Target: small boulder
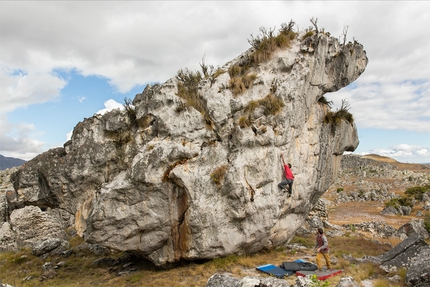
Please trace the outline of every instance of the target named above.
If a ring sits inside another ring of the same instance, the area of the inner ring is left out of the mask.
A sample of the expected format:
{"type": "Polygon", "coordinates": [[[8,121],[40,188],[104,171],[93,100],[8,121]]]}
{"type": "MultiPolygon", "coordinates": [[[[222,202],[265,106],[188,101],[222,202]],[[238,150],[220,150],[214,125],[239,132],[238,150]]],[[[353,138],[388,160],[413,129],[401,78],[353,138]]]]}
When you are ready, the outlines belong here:
{"type": "Polygon", "coordinates": [[[240,279],[225,275],[221,274],[213,274],[209,279],[206,285],[206,287],[235,287],[240,281],[240,279]]]}
{"type": "Polygon", "coordinates": [[[46,239],[40,240],[36,242],[33,246],[32,250],[32,254],[36,256],[40,256],[46,254],[61,254],[65,251],[70,247],[69,243],[65,240],[60,238],[48,238],[46,239]]]}
{"type": "Polygon", "coordinates": [[[360,285],[356,282],[355,282],[353,278],[349,276],[345,277],[342,277],[339,282],[336,286],[337,287],[360,287],[360,285]]]}
{"type": "Polygon", "coordinates": [[[389,205],[391,206],[387,206],[379,213],[382,215],[395,215],[399,214],[398,210],[393,206],[389,205]]]}
{"type": "Polygon", "coordinates": [[[419,235],[421,237],[425,239],[429,238],[429,234],[425,228],[424,225],[424,220],[422,219],[412,219],[411,221],[405,224],[399,228],[397,232],[398,232],[399,236],[404,233],[407,237],[415,233],[419,235]]]}
{"type": "Polygon", "coordinates": [[[40,278],[40,281],[45,281],[43,280],[51,279],[57,276],[57,274],[52,266],[50,262],[46,262],[42,267],[42,274],[40,278]]]}

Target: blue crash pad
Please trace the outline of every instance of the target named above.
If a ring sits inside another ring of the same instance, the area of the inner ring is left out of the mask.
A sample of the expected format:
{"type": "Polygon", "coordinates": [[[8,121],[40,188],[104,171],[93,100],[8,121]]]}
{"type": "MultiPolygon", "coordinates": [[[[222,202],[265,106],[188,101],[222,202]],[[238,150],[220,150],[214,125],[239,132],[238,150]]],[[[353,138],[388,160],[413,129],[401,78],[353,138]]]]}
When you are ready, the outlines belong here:
{"type": "Polygon", "coordinates": [[[265,265],[264,265],[256,267],[256,269],[263,272],[268,274],[272,276],[275,276],[279,278],[283,278],[291,275],[295,273],[294,272],[285,270],[285,269],[278,267],[272,264],[267,264],[265,265]]]}

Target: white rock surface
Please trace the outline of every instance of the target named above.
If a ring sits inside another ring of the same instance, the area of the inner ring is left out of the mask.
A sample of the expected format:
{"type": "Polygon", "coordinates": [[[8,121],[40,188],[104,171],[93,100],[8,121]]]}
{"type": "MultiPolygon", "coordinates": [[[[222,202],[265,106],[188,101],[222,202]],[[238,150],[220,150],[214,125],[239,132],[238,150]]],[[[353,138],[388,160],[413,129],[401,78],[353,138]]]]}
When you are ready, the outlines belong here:
{"type": "MultiPolygon", "coordinates": [[[[355,124],[342,120],[336,125],[323,123],[330,108],[318,100],[326,93],[338,90],[358,78],[368,64],[363,46],[356,42],[341,46],[335,38],[319,34],[301,41],[301,34],[291,43],[291,48],[279,51],[268,61],[250,69],[257,76],[252,86],[241,95],[234,96],[229,88],[230,77],[227,72],[212,80],[202,80],[199,85],[200,102],[204,107],[204,114],[191,107],[180,109],[186,101],[178,96],[177,79],[173,78],[162,84],[147,87],[134,101],[136,121],[119,110],[86,119],[75,127],[72,138],[63,148],[54,149],[40,155],[28,163],[12,176],[16,192],[8,197],[8,205],[13,208],[11,224],[21,242],[31,241],[25,230],[24,213],[31,212],[38,218],[42,218],[43,211],[36,208],[58,208],[75,217],[75,228],[89,243],[98,243],[113,249],[138,251],[157,265],[164,265],[184,259],[188,260],[221,257],[230,254],[252,253],[268,247],[286,245],[305,220],[310,210],[335,179],[343,151],[353,151],[359,144],[355,124]],[[252,124],[241,128],[239,121],[247,112],[246,108],[249,103],[263,99],[269,94],[283,102],[285,106],[276,114],[267,113],[261,105],[250,114],[252,124]],[[287,198],[277,185],[284,177],[280,159],[281,152],[292,165],[295,176],[292,198],[287,198]],[[216,169],[226,166],[225,178],[218,185],[210,177],[216,169]],[[18,213],[22,219],[18,224],[18,213]]],[[[223,66],[225,72],[232,65],[249,60],[250,50],[223,66]]]]}

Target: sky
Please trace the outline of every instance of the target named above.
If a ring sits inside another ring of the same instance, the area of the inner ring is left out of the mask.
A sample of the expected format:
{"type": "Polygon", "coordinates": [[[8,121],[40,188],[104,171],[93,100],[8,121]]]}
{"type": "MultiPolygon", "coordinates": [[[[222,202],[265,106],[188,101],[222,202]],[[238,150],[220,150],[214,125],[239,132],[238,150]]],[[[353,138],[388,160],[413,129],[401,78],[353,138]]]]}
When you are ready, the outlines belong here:
{"type": "Polygon", "coordinates": [[[163,83],[183,68],[198,70],[204,56],[205,63],[219,68],[251,47],[247,40],[258,34],[260,27],[280,29],[281,24],[293,20],[300,31],[311,26],[310,18],[317,18],[319,29],[323,28],[339,39],[347,27],[347,41],[356,40],[364,46],[369,60],[367,68],[358,80],[337,92],[324,95],[333,102],[335,111],[346,99],[357,126],[360,143],[355,153],[360,154],[374,153],[410,163],[430,163],[430,39],[427,32],[430,22],[430,1],[173,1],[0,1],[0,155],[28,160],[51,148],[61,146],[68,140],[77,123],[98,113],[123,106],[125,99],[133,99],[149,83],[163,83]]]}

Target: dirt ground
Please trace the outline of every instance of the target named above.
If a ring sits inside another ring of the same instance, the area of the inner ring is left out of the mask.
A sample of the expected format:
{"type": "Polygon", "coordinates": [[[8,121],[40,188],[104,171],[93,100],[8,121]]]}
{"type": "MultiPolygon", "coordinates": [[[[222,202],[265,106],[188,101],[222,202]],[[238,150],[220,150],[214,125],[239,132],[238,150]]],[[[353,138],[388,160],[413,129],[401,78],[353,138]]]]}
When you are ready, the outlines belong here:
{"type": "Polygon", "coordinates": [[[375,221],[380,221],[392,226],[398,228],[407,223],[412,219],[418,217],[414,215],[416,211],[420,209],[420,206],[415,206],[410,215],[406,216],[394,215],[381,215],[380,213],[384,207],[384,203],[372,201],[366,202],[354,202],[340,203],[335,207],[329,210],[329,216],[328,221],[333,224],[339,225],[375,221]]]}
{"type": "MultiPolygon", "coordinates": [[[[381,215],[380,213],[386,205],[382,202],[374,201],[368,201],[364,202],[352,202],[340,203],[335,206],[328,208],[329,218],[328,217],[329,222],[338,225],[374,221],[381,221],[394,227],[398,228],[414,218],[419,218],[415,215],[418,210],[423,210],[423,206],[422,203],[417,204],[412,210],[411,214],[407,216],[393,215],[381,215]]],[[[380,161],[391,163],[398,168],[418,172],[429,173],[430,177],[430,165],[402,163],[390,158],[377,155],[367,155],[365,157],[380,161]]],[[[324,194],[323,198],[333,201],[337,197],[335,190],[330,190],[324,194]]],[[[389,184],[393,183],[394,179],[381,178],[383,179],[372,179],[371,181],[389,184]]],[[[393,189],[389,191],[398,194],[402,194],[404,190],[393,189]]],[[[345,191],[351,191],[352,187],[344,186],[345,191]]]]}

